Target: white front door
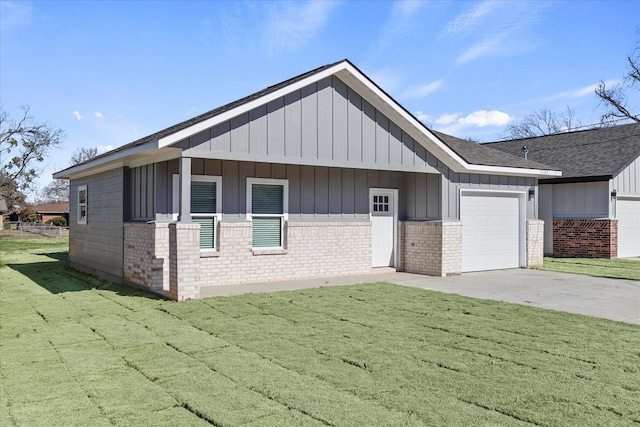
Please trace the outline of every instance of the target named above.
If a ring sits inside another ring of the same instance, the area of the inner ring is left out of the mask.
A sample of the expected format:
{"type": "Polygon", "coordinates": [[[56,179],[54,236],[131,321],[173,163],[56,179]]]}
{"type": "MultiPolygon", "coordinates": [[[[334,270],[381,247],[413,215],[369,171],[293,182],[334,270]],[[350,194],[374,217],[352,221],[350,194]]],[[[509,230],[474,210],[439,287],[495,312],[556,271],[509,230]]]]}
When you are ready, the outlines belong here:
{"type": "Polygon", "coordinates": [[[395,266],[396,217],[396,190],[386,189],[370,189],[370,213],[372,225],[372,267],[382,267],[395,266]]]}

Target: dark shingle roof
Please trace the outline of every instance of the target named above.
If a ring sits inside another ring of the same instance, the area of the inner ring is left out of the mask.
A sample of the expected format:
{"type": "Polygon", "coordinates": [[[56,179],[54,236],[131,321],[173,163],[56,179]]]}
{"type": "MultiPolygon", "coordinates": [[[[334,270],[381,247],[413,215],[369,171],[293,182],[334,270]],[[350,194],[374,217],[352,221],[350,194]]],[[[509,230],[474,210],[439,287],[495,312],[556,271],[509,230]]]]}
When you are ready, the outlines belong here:
{"type": "Polygon", "coordinates": [[[546,165],[529,160],[498,150],[490,148],[485,144],[480,144],[470,141],[458,138],[433,130],[430,131],[435,135],[468,163],[473,164],[489,166],[510,167],[534,169],[554,169],[546,165]]]}
{"type": "Polygon", "coordinates": [[[636,158],[640,155],[640,124],[623,125],[557,134],[533,138],[487,143],[482,145],[521,157],[523,146],[528,146],[528,159],[548,165],[563,172],[562,178],[555,178],[554,181],[594,180],[609,179],[620,172],[636,158]]]}

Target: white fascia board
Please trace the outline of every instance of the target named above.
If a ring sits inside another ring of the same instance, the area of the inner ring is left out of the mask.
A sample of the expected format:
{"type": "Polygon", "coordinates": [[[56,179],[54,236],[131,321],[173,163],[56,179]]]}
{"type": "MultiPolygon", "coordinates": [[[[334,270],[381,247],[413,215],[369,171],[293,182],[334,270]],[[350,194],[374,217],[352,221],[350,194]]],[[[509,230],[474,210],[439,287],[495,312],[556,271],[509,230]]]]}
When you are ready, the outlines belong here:
{"type": "Polygon", "coordinates": [[[463,173],[497,174],[498,175],[518,175],[520,176],[525,175],[542,177],[561,176],[563,172],[554,170],[533,169],[510,167],[495,166],[473,165],[469,165],[468,169],[462,172],[463,173]]]}
{"type": "Polygon", "coordinates": [[[347,67],[347,63],[343,61],[325,70],[321,71],[306,78],[286,86],[280,89],[227,111],[160,139],[159,142],[159,148],[165,147],[219,124],[231,119],[237,116],[250,111],[255,108],[270,102],[325,78],[335,74],[339,71],[347,67]]]}
{"type": "Polygon", "coordinates": [[[68,168],[53,174],[53,179],[70,179],[123,166],[126,158],[147,151],[159,148],[156,140],[148,143],[113,153],[92,161],[68,168]]]}

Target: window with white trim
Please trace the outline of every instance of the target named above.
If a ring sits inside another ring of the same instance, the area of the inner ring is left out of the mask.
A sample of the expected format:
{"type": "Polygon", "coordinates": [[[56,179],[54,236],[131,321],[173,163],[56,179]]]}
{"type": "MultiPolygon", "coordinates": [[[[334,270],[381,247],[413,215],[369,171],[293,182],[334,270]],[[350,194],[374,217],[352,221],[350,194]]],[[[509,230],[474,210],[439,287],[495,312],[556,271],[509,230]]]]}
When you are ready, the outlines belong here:
{"type": "Polygon", "coordinates": [[[216,235],[217,223],[221,214],[221,178],[213,176],[192,176],[191,183],[191,193],[190,212],[192,222],[200,224],[200,250],[216,250],[216,235]]]}
{"type": "Polygon", "coordinates": [[[267,179],[247,178],[247,219],[252,221],[253,231],[253,247],[262,249],[275,248],[283,248],[284,240],[284,226],[285,222],[288,218],[288,181],[283,179],[267,179]]]}
{"type": "Polygon", "coordinates": [[[88,199],[87,186],[83,185],[78,187],[78,200],[77,223],[80,224],[87,224],[88,204],[88,199]]]}
{"type": "MultiPolygon", "coordinates": [[[[191,178],[191,189],[190,212],[191,221],[200,225],[200,250],[216,250],[217,234],[216,236],[217,225],[220,220],[222,213],[221,205],[222,197],[222,178],[218,176],[193,175],[191,178]]],[[[174,175],[173,184],[173,203],[174,217],[176,220],[179,203],[179,175],[174,175]]]]}

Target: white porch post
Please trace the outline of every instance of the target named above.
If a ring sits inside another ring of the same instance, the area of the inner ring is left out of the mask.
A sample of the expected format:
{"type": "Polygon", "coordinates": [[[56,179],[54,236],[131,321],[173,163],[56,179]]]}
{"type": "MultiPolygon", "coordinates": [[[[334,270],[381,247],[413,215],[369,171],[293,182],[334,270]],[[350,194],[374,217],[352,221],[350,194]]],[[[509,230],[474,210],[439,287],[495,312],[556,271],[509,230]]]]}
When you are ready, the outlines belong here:
{"type": "Polygon", "coordinates": [[[182,157],[180,158],[179,177],[179,213],[178,222],[187,223],[191,222],[190,206],[191,194],[191,158],[182,157]]]}

